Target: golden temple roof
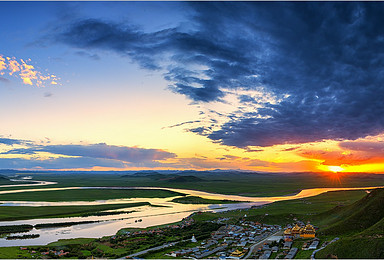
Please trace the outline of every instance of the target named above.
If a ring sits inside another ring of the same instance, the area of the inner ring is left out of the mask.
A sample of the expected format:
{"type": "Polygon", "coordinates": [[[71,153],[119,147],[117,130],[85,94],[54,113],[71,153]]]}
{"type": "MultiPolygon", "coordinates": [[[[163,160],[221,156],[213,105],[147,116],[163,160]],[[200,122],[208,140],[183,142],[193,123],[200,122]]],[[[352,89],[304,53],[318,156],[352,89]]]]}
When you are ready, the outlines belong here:
{"type": "Polygon", "coordinates": [[[292,231],[296,231],[296,232],[300,230],[301,229],[299,225],[298,227],[297,223],[292,229],[292,231]]]}

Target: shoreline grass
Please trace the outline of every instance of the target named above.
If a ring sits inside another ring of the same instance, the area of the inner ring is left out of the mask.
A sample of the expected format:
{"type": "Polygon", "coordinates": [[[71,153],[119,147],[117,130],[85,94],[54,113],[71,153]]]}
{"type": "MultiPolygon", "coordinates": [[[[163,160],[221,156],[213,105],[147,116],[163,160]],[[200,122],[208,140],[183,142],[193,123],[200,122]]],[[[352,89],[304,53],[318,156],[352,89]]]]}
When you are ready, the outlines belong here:
{"type": "Polygon", "coordinates": [[[130,189],[70,189],[72,190],[36,191],[24,192],[18,193],[0,194],[0,200],[5,201],[45,201],[49,202],[68,201],[85,201],[106,200],[110,199],[133,198],[164,198],[184,195],[184,194],[176,192],[166,190],[162,190],[130,189]]]}
{"type": "Polygon", "coordinates": [[[147,202],[138,202],[140,203],[116,204],[105,205],[83,206],[49,206],[37,207],[17,206],[19,207],[11,206],[1,206],[0,217],[0,221],[5,221],[24,220],[42,218],[50,218],[73,217],[81,217],[85,213],[96,213],[101,211],[118,209],[136,207],[141,206],[152,205],[147,202]]]}

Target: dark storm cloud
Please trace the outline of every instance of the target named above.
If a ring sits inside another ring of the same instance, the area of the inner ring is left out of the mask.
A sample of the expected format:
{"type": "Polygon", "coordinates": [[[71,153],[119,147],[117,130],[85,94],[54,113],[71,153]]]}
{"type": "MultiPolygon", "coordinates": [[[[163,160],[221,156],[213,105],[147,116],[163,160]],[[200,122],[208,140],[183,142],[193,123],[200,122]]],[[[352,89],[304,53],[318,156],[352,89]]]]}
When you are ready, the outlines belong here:
{"type": "MultiPolygon", "coordinates": [[[[78,48],[111,50],[131,58],[145,68],[165,70],[165,79],[169,81],[171,90],[184,95],[197,102],[222,101],[228,90],[239,89],[251,90],[261,86],[283,99],[275,104],[265,103],[263,109],[256,109],[256,113],[245,113],[241,116],[233,117],[218,130],[204,126],[190,130],[223,144],[240,147],[312,142],[326,139],[351,140],[380,133],[384,130],[384,53],[384,28],[382,18],[384,14],[384,2],[349,2],[345,3],[317,2],[194,2],[186,4],[191,7],[191,30],[187,31],[177,28],[147,33],[131,25],[95,20],[85,20],[72,23],[54,35],[55,40],[78,48]]],[[[240,95],[238,101],[247,106],[258,103],[252,96],[240,95]]]]}
{"type": "Polygon", "coordinates": [[[108,159],[119,160],[119,161],[136,163],[145,162],[149,162],[177,157],[175,154],[159,149],[147,149],[134,147],[116,146],[99,143],[101,144],[79,145],[37,145],[30,148],[14,149],[4,153],[5,154],[33,154],[37,152],[46,152],[59,155],[73,156],[77,156],[91,158],[108,159]]]}

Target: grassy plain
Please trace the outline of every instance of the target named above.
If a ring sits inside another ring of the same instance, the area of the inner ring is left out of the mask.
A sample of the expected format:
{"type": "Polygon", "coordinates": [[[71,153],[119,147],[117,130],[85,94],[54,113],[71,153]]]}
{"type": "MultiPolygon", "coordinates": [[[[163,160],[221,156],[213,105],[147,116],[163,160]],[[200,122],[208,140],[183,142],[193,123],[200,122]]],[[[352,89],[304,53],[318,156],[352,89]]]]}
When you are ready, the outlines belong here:
{"type": "Polygon", "coordinates": [[[8,259],[19,258],[17,259],[26,258],[31,258],[31,256],[29,252],[25,250],[21,250],[20,247],[3,247],[1,248],[0,249],[0,259],[8,259]]]}
{"type": "Polygon", "coordinates": [[[84,201],[105,200],[109,199],[132,198],[163,198],[183,195],[183,194],[175,192],[164,190],[143,190],[135,189],[129,190],[119,189],[74,189],[72,190],[44,191],[38,191],[17,193],[1,194],[0,199],[2,201],[46,201],[50,202],[61,201],[84,201]]]}
{"type": "Polygon", "coordinates": [[[246,214],[250,220],[258,221],[263,223],[280,224],[292,223],[294,218],[297,218],[303,220],[310,220],[321,223],[321,218],[318,218],[314,215],[341,205],[348,205],[362,198],[366,195],[366,191],[358,190],[356,191],[342,191],[328,192],[317,196],[300,199],[276,202],[248,210],[237,210],[219,213],[214,213],[206,212],[193,216],[197,220],[207,220],[224,217],[240,218],[246,214]]]}
{"type": "MultiPolygon", "coordinates": [[[[287,195],[296,193],[305,188],[334,187],[354,187],[377,186],[384,185],[384,174],[351,174],[303,173],[288,173],[284,174],[270,173],[245,173],[231,172],[225,173],[205,172],[201,173],[197,172],[188,172],[188,176],[195,176],[199,178],[199,182],[187,181],[173,182],[165,178],[161,179],[155,179],[150,176],[130,176],[126,173],[120,173],[106,174],[85,173],[77,174],[55,173],[50,174],[44,173],[37,173],[33,174],[34,180],[57,181],[58,185],[46,186],[37,186],[34,188],[59,187],[88,186],[113,186],[136,187],[155,187],[178,188],[198,190],[233,195],[256,196],[274,196],[287,195]]],[[[16,189],[16,187],[12,188],[0,188],[3,190],[16,189]]],[[[18,190],[24,187],[17,187],[18,190]]]]}
{"type": "Polygon", "coordinates": [[[94,213],[107,210],[126,208],[141,206],[146,205],[150,205],[149,203],[144,202],[140,203],[118,204],[105,205],[85,206],[55,206],[33,207],[22,206],[18,207],[12,206],[0,206],[0,221],[21,220],[27,219],[44,218],[69,217],[81,216],[82,214],[89,213],[94,213]]]}
{"type": "Polygon", "coordinates": [[[329,258],[332,256],[337,256],[337,258],[342,259],[348,258],[349,259],[353,258],[360,259],[365,259],[369,258],[382,259],[384,258],[384,237],[366,237],[362,238],[356,237],[352,237],[350,238],[343,238],[337,242],[332,244],[321,250],[316,254],[316,258],[322,259],[323,258],[329,258]]]}

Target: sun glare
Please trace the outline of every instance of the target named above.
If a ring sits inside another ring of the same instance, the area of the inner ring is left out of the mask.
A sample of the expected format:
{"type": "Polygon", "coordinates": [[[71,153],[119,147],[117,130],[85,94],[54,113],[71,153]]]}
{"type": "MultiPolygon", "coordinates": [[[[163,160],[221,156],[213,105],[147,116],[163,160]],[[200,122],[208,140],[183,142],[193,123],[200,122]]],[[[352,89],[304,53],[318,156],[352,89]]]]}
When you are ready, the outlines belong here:
{"type": "Polygon", "coordinates": [[[328,169],[333,172],[336,173],[344,170],[345,169],[339,166],[328,166],[328,169]]]}

